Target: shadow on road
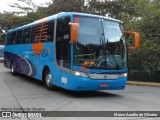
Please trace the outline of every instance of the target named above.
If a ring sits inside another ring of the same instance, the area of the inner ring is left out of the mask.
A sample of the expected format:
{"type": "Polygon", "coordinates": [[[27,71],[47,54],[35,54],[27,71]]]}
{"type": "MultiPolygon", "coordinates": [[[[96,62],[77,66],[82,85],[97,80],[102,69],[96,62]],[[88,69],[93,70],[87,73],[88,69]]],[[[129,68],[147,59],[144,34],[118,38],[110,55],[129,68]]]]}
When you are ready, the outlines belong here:
{"type": "Polygon", "coordinates": [[[71,96],[72,97],[81,98],[85,98],[100,97],[108,97],[106,98],[112,97],[110,98],[117,97],[121,97],[121,95],[111,93],[104,91],[80,91],[82,92],[77,91],[79,92],[71,91],[66,92],[70,94],[67,94],[71,96]]]}
{"type": "MultiPolygon", "coordinates": [[[[31,77],[21,74],[17,73],[17,74],[12,77],[14,77],[20,79],[22,81],[26,81],[39,87],[43,87],[44,86],[42,81],[41,83],[41,81],[31,77]]],[[[5,73],[9,76],[12,76],[11,72],[9,71],[5,73]]]]}
{"type": "MultiPolygon", "coordinates": [[[[116,94],[106,91],[74,91],[66,90],[62,88],[57,87],[56,91],[52,91],[54,92],[58,92],[56,93],[61,94],[65,96],[76,98],[83,98],[98,97],[105,97],[110,98],[111,96],[111,98],[115,97],[115,98],[119,97],[123,97],[123,96],[116,94]]],[[[27,82],[32,84],[36,86],[37,87],[41,87],[39,88],[45,89],[45,87],[43,83],[43,82],[40,81],[34,78],[29,77],[21,74],[17,74],[19,75],[14,76],[20,79],[22,81],[26,81],[24,82],[28,81],[27,82]]],[[[12,76],[10,72],[6,72],[6,73],[8,76],[12,76]]]]}

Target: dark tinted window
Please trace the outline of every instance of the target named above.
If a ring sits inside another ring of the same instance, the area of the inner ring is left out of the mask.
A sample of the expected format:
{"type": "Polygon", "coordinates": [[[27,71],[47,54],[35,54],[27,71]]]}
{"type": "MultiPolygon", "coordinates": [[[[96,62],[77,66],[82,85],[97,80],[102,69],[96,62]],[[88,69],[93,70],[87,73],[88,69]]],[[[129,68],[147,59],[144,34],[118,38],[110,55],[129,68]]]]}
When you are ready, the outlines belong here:
{"type": "Polygon", "coordinates": [[[26,44],[29,43],[30,43],[30,38],[31,28],[26,28],[28,29],[24,29],[22,43],[26,44]]]}
{"type": "Polygon", "coordinates": [[[21,44],[22,39],[23,35],[22,37],[23,33],[23,30],[19,30],[21,31],[17,31],[16,42],[16,44],[21,44]]]}
{"type": "Polygon", "coordinates": [[[16,32],[12,32],[10,44],[13,45],[11,44],[15,44],[16,40],[16,32]]]}
{"type": "Polygon", "coordinates": [[[56,37],[56,53],[57,63],[61,66],[68,68],[70,68],[70,44],[69,45],[70,37],[70,28],[69,24],[70,20],[70,17],[62,17],[64,18],[59,18],[57,21],[56,37]]]}
{"type": "Polygon", "coordinates": [[[54,21],[47,23],[48,24],[48,28],[47,32],[46,41],[49,42],[53,41],[53,39],[54,33],[53,35],[54,31],[54,21]]]}
{"type": "Polygon", "coordinates": [[[48,26],[48,24],[44,23],[37,25],[33,27],[32,32],[32,43],[41,42],[45,42],[46,41],[48,26]]]}
{"type": "Polygon", "coordinates": [[[9,32],[6,37],[6,43],[4,44],[9,45],[10,44],[11,36],[11,34],[9,32]]]}
{"type": "Polygon", "coordinates": [[[40,32],[43,31],[42,24],[40,24],[35,26],[32,28],[32,36],[31,43],[35,43],[40,41],[42,35],[45,35],[40,32]]]}
{"type": "Polygon", "coordinates": [[[54,26],[54,21],[46,23],[42,23],[33,27],[32,30],[32,43],[39,42],[48,42],[53,41],[54,26]]]}

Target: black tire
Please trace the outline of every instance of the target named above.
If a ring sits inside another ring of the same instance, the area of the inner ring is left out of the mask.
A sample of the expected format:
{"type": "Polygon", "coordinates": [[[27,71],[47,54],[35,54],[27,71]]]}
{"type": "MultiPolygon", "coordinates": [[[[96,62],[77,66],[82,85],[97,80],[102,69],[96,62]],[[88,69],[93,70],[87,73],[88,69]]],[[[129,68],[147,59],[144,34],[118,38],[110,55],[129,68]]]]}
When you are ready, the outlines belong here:
{"type": "Polygon", "coordinates": [[[43,77],[43,81],[45,85],[45,87],[49,90],[53,91],[56,90],[56,86],[52,85],[51,82],[52,78],[51,73],[49,69],[46,69],[44,72],[43,77]]]}
{"type": "Polygon", "coordinates": [[[16,73],[15,68],[14,62],[11,62],[11,68],[10,66],[11,70],[11,74],[13,75],[17,75],[17,71],[16,73]]]}

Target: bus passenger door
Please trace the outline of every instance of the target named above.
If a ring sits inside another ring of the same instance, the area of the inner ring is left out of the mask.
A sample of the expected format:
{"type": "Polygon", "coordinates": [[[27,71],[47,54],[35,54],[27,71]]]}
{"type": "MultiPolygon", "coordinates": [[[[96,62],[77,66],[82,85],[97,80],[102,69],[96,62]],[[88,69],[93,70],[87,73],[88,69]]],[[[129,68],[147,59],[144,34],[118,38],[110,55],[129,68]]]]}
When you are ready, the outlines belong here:
{"type": "Polygon", "coordinates": [[[66,17],[62,17],[58,19],[57,20],[57,27],[56,38],[57,36],[56,41],[56,53],[57,63],[60,68],[60,86],[66,88],[67,90],[68,86],[68,85],[70,77],[71,61],[70,43],[69,45],[70,37],[70,28],[69,24],[70,20],[70,16],[64,16],[66,17]]]}

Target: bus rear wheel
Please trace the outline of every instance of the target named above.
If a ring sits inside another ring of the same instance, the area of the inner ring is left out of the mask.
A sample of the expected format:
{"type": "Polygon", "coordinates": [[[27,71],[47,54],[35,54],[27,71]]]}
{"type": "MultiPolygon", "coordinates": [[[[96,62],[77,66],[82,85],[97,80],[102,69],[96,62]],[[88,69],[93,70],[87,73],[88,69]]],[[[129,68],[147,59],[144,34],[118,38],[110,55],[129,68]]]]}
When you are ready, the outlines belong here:
{"type": "Polygon", "coordinates": [[[49,69],[46,69],[44,72],[43,79],[45,86],[47,89],[52,91],[55,90],[56,86],[55,86],[51,84],[52,78],[52,77],[51,73],[49,69]]]}
{"type": "Polygon", "coordinates": [[[15,67],[14,62],[11,62],[11,73],[12,75],[16,75],[15,67]]]}

